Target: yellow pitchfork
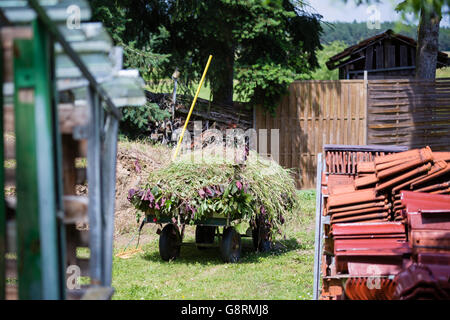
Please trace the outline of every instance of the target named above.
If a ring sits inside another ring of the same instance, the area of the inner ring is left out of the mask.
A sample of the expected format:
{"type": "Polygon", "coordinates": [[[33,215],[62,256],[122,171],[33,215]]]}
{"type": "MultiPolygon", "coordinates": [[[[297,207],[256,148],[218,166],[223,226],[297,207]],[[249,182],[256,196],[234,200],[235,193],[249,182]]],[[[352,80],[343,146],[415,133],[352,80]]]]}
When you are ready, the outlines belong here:
{"type": "MultiPolygon", "coordinates": [[[[191,115],[199,94],[201,88],[205,79],[206,74],[212,59],[212,55],[210,55],[205,68],[201,79],[195,95],[189,112],[180,137],[174,154],[172,160],[173,161],[176,157],[179,151],[180,146],[184,136],[185,131],[191,115]]],[[[137,253],[142,252],[142,248],[138,246],[139,244],[139,237],[138,239],[138,243],[135,249],[126,250],[131,242],[133,241],[136,235],[136,233],[129,242],[123,251],[117,254],[115,256],[123,259],[127,259],[133,257],[137,253]]],[[[140,235],[140,230],[142,229],[143,223],[138,232],[140,235]]]]}
{"type": "Polygon", "coordinates": [[[189,112],[185,123],[181,134],[174,154],[172,158],[172,162],[176,158],[180,148],[184,135],[185,131],[191,115],[196,102],[201,88],[205,79],[206,74],[210,64],[212,57],[212,55],[210,55],[205,68],[201,79],[195,95],[189,112]]]}

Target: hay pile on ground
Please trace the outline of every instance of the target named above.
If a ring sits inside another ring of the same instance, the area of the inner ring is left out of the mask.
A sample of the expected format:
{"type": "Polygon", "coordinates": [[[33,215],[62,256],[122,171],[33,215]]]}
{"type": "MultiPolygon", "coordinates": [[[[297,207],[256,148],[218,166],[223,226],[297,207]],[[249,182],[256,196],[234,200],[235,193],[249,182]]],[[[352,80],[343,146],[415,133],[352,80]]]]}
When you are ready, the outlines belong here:
{"type": "Polygon", "coordinates": [[[116,178],[115,230],[115,234],[118,235],[136,231],[138,224],[136,220],[136,210],[132,204],[127,200],[127,194],[129,189],[139,186],[142,182],[142,178],[147,176],[151,172],[167,164],[170,158],[170,149],[160,145],[156,146],[148,143],[138,142],[121,141],[118,145],[117,159],[116,178]]]}
{"type": "MultiPolygon", "coordinates": [[[[196,221],[218,215],[224,217],[230,216],[230,220],[243,219],[248,220],[256,227],[257,221],[263,221],[264,225],[269,229],[271,237],[280,230],[286,216],[290,215],[296,203],[296,197],[294,181],[289,171],[283,168],[273,161],[261,158],[255,153],[251,152],[244,164],[238,164],[216,153],[203,151],[202,160],[192,161],[192,154],[185,155],[164,167],[149,174],[146,182],[137,187],[129,189],[128,200],[142,213],[152,214],[158,217],[163,216],[174,217],[182,223],[192,224],[196,221]]],[[[201,159],[197,154],[196,159],[201,159]]]]}

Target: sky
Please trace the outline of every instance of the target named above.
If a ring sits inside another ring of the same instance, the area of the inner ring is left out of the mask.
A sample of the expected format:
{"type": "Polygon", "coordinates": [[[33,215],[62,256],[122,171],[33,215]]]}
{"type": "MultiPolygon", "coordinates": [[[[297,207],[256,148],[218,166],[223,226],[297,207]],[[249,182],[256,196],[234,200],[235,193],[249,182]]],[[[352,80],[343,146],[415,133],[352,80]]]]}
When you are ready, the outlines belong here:
{"type": "MultiPolygon", "coordinates": [[[[354,0],[348,0],[346,5],[343,0],[308,0],[309,4],[317,12],[323,16],[325,21],[335,22],[334,21],[352,22],[355,20],[359,22],[364,22],[368,21],[373,12],[368,13],[367,10],[369,6],[366,4],[361,4],[360,6],[356,6],[354,0]]],[[[394,10],[395,6],[402,1],[400,0],[382,0],[381,2],[375,4],[379,12],[380,21],[397,21],[401,19],[401,15],[394,10]]],[[[441,26],[450,26],[450,20],[448,15],[441,20],[441,26]]]]}

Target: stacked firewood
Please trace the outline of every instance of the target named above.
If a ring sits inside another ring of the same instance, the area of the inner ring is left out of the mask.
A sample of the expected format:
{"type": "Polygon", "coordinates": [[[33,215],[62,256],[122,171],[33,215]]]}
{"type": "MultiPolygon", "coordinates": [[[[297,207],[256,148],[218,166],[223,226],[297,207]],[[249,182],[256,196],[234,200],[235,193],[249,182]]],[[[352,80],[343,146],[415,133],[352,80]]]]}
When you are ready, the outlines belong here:
{"type": "Polygon", "coordinates": [[[400,191],[406,190],[436,194],[450,194],[450,152],[434,152],[428,147],[375,157],[372,161],[358,162],[356,166],[356,177],[345,184],[334,186],[333,193],[329,195],[326,208],[327,214],[331,216],[331,223],[393,221],[401,221],[403,217],[401,213],[403,208],[400,191]]]}
{"type": "MultiPolygon", "coordinates": [[[[222,132],[231,128],[239,128],[245,130],[253,127],[253,111],[242,104],[235,102],[234,106],[218,105],[212,104],[210,101],[199,98],[192,113],[187,129],[192,133],[195,121],[202,121],[202,132],[208,129],[216,129],[222,132]]],[[[176,129],[183,127],[192,102],[192,97],[182,96],[177,96],[177,100],[175,105],[173,104],[172,95],[167,93],[154,93],[146,91],[147,101],[158,104],[160,109],[168,111],[172,116],[162,121],[155,121],[151,123],[149,128],[151,139],[156,142],[165,143],[175,142],[172,136],[176,129]]]]}

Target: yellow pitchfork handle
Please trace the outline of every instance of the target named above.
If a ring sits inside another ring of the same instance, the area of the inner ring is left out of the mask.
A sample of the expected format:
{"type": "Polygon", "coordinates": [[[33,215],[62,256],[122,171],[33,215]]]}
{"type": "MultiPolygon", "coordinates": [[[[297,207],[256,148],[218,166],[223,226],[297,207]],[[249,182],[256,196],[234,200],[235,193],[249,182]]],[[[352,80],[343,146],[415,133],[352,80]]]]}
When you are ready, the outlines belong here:
{"type": "Polygon", "coordinates": [[[199,94],[201,88],[205,79],[206,74],[210,64],[212,57],[212,55],[210,55],[205,68],[200,82],[198,87],[193,101],[189,112],[185,123],[180,137],[174,154],[172,158],[172,162],[176,158],[180,148],[184,135],[185,131],[191,115],[199,94]]]}

